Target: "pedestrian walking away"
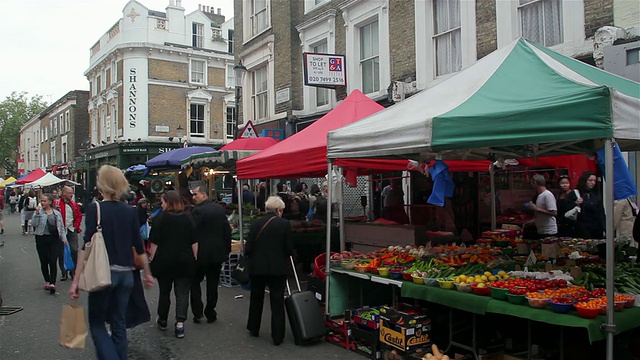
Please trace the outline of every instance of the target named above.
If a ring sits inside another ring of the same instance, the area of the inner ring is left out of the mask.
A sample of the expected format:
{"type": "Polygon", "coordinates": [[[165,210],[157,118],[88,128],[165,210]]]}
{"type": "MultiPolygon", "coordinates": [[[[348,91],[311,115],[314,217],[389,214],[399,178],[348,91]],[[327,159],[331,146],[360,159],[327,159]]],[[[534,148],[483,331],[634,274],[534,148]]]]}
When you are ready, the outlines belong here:
{"type": "Polygon", "coordinates": [[[67,243],[65,230],[60,212],[52,208],[53,197],[49,194],[43,194],[40,198],[40,203],[33,212],[32,222],[34,229],[37,251],[40,261],[41,269],[45,283],[44,288],[54,294],[56,290],[57,268],[57,259],[63,247],[63,243],[67,243]]]}
{"type": "Polygon", "coordinates": [[[26,235],[32,233],[33,229],[28,225],[31,219],[38,204],[34,191],[30,190],[25,198],[23,207],[22,211],[24,212],[23,227],[23,234],[26,235]]]}
{"type": "MultiPolygon", "coordinates": [[[[62,198],[60,198],[58,202],[59,210],[62,216],[64,226],[67,232],[67,239],[71,252],[72,257],[74,264],[77,264],[78,244],[78,235],[81,231],[82,215],[79,205],[73,201],[74,193],[74,188],[67,186],[65,186],[62,191],[62,198]]],[[[69,275],[64,266],[63,253],[61,253],[59,257],[59,264],[62,274],[61,281],[66,281],[69,275]]],[[[70,275],[73,279],[73,270],[70,275]]]]}
{"type": "Polygon", "coordinates": [[[231,249],[231,229],[224,208],[208,199],[208,188],[199,185],[193,192],[193,199],[195,204],[192,214],[195,226],[194,236],[198,244],[198,252],[195,275],[192,281],[190,299],[194,322],[199,323],[206,317],[209,324],[217,320],[216,308],[218,299],[218,288],[221,266],[227,259],[231,249]],[[201,283],[206,276],[206,306],[203,307],[201,283]]]}
{"type": "Polygon", "coordinates": [[[139,228],[135,210],[130,206],[119,201],[120,195],[128,190],[128,183],[121,170],[112,166],[104,165],[98,170],[97,185],[104,198],[103,202],[96,202],[87,206],[85,224],[84,243],[78,254],[78,262],[76,272],[69,290],[70,297],[76,301],[79,297],[78,288],[79,280],[83,273],[86,259],[85,245],[97,231],[97,206],[100,206],[100,225],[109,259],[111,274],[111,285],[98,291],[90,292],[88,296],[88,317],[89,327],[98,360],[126,360],[128,356],[128,344],[126,326],[126,313],[134,281],[133,277],[135,267],[133,247],[143,263],[145,285],[150,287],[154,283],[139,233],[139,228]],[[110,326],[109,332],[104,324],[108,322],[110,326]]]}
{"type": "Polygon", "coordinates": [[[170,304],[170,296],[172,287],[175,295],[176,319],[174,332],[176,337],[181,338],[185,337],[185,328],[184,323],[187,318],[191,281],[195,271],[195,264],[198,251],[198,244],[195,239],[193,222],[189,214],[185,210],[185,205],[177,191],[172,190],[161,195],[162,212],[154,218],[149,236],[151,244],[151,269],[158,282],[159,288],[159,294],[157,314],[157,324],[161,330],[166,330],[170,304]]]}
{"type": "Polygon", "coordinates": [[[251,286],[250,304],[247,328],[251,336],[258,337],[261,325],[262,314],[266,285],[269,289],[271,316],[271,334],[274,346],[278,346],[283,342],[285,333],[285,316],[284,293],[289,257],[293,252],[293,243],[290,235],[291,229],[289,221],[281,217],[285,208],[285,204],[279,196],[272,196],[267,199],[265,206],[267,211],[266,215],[252,223],[247,241],[245,254],[249,260],[249,267],[251,286]]]}

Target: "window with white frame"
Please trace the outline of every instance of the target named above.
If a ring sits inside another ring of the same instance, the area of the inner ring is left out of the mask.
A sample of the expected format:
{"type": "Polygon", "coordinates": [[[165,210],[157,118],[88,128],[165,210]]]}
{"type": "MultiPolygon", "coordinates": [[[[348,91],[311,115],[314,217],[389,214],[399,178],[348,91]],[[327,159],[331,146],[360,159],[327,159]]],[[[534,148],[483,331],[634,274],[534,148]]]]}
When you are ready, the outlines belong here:
{"type": "Polygon", "coordinates": [[[434,0],[434,39],[436,54],[436,76],[444,75],[456,72],[462,69],[461,27],[460,0],[434,0]]]}
{"type": "Polygon", "coordinates": [[[226,137],[232,139],[234,136],[236,126],[235,123],[235,107],[231,106],[227,106],[226,111],[226,137]]]}
{"type": "Polygon", "coordinates": [[[304,8],[305,14],[314,10],[321,5],[322,5],[331,1],[329,0],[304,0],[304,8]]]}
{"type": "Polygon", "coordinates": [[[192,23],[192,46],[195,48],[203,48],[204,36],[204,25],[200,23],[194,23],[196,22],[192,23]]]}
{"type": "Polygon", "coordinates": [[[63,163],[67,163],[67,143],[63,143],[62,146],[62,161],[63,163]]]}
{"type": "Polygon", "coordinates": [[[205,137],[205,104],[190,103],[190,111],[189,115],[190,119],[190,127],[189,132],[190,136],[195,137],[205,137]]]}
{"type": "Polygon", "coordinates": [[[539,44],[547,47],[555,45],[563,42],[562,19],[562,0],[519,0],[519,9],[518,7],[522,37],[539,44]]]}
{"type": "Polygon", "coordinates": [[[476,1],[458,0],[415,0],[415,15],[416,63],[416,79],[418,89],[424,89],[447,78],[452,74],[476,62],[477,58],[476,13],[476,1]]]}
{"type": "Polygon", "coordinates": [[[253,71],[252,74],[253,85],[252,92],[252,102],[255,120],[263,119],[268,117],[268,95],[267,66],[265,66],[260,68],[253,71]]]}
{"type": "Polygon", "coordinates": [[[71,130],[70,127],[70,112],[67,110],[65,113],[65,128],[67,132],[71,130]]]}
{"type": "Polygon", "coordinates": [[[360,27],[359,29],[360,41],[360,70],[362,82],[362,91],[366,94],[376,92],[380,90],[380,73],[379,50],[379,28],[377,18],[376,20],[360,27]]]}
{"type": "Polygon", "coordinates": [[[64,134],[65,130],[65,126],[66,124],[64,120],[64,114],[61,114],[60,117],[60,125],[59,123],[60,129],[60,134],[64,134]]]}
{"type": "Polygon", "coordinates": [[[101,113],[101,125],[100,129],[104,130],[102,131],[101,132],[101,139],[105,139],[106,137],[106,130],[107,112],[104,108],[100,113],[101,113]]]}
{"type": "Polygon", "coordinates": [[[51,143],[51,164],[55,164],[56,162],[56,142],[54,139],[51,143]]]}
{"type": "Polygon", "coordinates": [[[232,64],[227,64],[226,69],[226,84],[227,88],[234,88],[235,86],[235,78],[234,65],[232,64]]]}
{"type": "Polygon", "coordinates": [[[205,70],[206,72],[206,63],[204,60],[200,60],[192,59],[190,63],[191,67],[190,75],[191,74],[190,82],[200,84],[205,84],[206,75],[205,70]]]}
{"type": "MultiPolygon", "coordinates": [[[[346,1],[338,6],[338,10],[342,11],[342,16],[344,20],[346,33],[346,58],[353,61],[346,61],[345,68],[349,75],[347,87],[348,92],[358,88],[374,99],[386,97],[386,88],[391,82],[391,66],[389,28],[389,1],[346,1]]],[[[415,0],[417,5],[421,0],[415,0]]]]}
{"type": "Polygon", "coordinates": [[[58,126],[59,118],[55,117],[53,120],[53,136],[54,136],[58,135],[58,126]]]}
{"type": "Polygon", "coordinates": [[[228,44],[228,52],[232,54],[234,53],[234,37],[235,33],[233,29],[228,29],[228,35],[227,33],[228,39],[227,38],[228,44]]]}
{"type": "Polygon", "coordinates": [[[44,133],[44,140],[47,141],[48,139],[48,127],[45,127],[44,130],[45,130],[44,133]]]}
{"type": "MultiPolygon", "coordinates": [[[[329,102],[329,89],[321,88],[319,87],[315,87],[316,96],[315,99],[316,103],[316,107],[327,105],[329,102]]],[[[320,43],[319,43],[312,47],[312,53],[327,53],[328,51],[327,41],[326,40],[320,43]]]]}
{"type": "Polygon", "coordinates": [[[117,82],[117,63],[114,59],[111,63],[111,83],[114,84],[117,82]]]}
{"type": "Polygon", "coordinates": [[[251,35],[254,36],[260,33],[267,28],[268,28],[269,24],[267,10],[268,4],[268,0],[251,0],[251,13],[250,17],[251,31],[251,35]]]}

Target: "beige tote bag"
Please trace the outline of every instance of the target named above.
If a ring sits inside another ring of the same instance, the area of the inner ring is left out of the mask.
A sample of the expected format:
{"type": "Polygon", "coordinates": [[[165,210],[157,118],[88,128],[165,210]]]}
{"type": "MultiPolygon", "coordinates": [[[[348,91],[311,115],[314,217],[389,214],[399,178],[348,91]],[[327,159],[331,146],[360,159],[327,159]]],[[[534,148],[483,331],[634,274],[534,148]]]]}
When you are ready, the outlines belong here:
{"type": "Polygon", "coordinates": [[[98,291],[111,285],[111,275],[109,259],[102,233],[100,210],[100,203],[97,201],[97,224],[96,231],[93,235],[90,242],[85,245],[85,251],[88,255],[86,257],[84,270],[79,279],[79,288],[85,291],[90,292],[98,291]]]}

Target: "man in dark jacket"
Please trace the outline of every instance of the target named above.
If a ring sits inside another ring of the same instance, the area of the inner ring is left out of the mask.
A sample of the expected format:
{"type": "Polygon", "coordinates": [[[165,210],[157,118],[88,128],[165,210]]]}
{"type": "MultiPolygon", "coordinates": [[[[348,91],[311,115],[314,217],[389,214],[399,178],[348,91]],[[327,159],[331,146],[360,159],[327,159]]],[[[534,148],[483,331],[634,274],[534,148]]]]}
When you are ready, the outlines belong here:
{"type": "Polygon", "coordinates": [[[201,323],[205,315],[209,324],[217,321],[217,313],[215,309],[218,298],[218,286],[221,267],[222,263],[227,261],[231,246],[231,229],[224,208],[208,199],[208,188],[199,185],[193,192],[193,198],[195,205],[191,213],[196,226],[195,237],[198,244],[197,270],[191,286],[191,307],[194,317],[194,322],[201,323]],[[201,283],[206,275],[207,283],[207,303],[203,310],[201,283]]]}

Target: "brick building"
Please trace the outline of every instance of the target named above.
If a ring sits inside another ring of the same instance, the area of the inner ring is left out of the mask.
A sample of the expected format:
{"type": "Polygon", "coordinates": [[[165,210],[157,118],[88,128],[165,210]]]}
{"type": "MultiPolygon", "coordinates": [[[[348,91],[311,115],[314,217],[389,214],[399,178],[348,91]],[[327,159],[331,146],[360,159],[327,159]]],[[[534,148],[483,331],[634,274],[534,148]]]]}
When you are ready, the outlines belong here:
{"type": "Polygon", "coordinates": [[[249,69],[242,88],[242,121],[251,120],[259,131],[266,129],[282,129],[288,135],[300,130],[333,108],[337,102],[356,87],[383,105],[388,106],[418,91],[434,86],[493,51],[522,36],[563,54],[594,64],[594,31],[604,26],[639,27],[638,5],[622,0],[518,0],[458,1],[414,0],[401,1],[379,0],[311,0],[293,1],[255,0],[235,0],[236,57],[249,69]],[[346,56],[347,86],[333,90],[304,86],[302,52],[341,54],[346,56]]]}
{"type": "Polygon", "coordinates": [[[88,107],[89,92],[84,90],[72,90],[56,101],[41,113],[35,116],[23,125],[20,132],[20,157],[23,161],[18,171],[23,173],[32,171],[38,168],[42,168],[61,178],[74,179],[74,171],[76,167],[75,158],[79,152],[88,142],[88,135],[89,123],[87,107],[88,107]]]}
{"type": "Polygon", "coordinates": [[[94,178],[92,172],[104,163],[124,168],[145,162],[150,158],[188,142],[194,145],[220,145],[227,142],[227,111],[235,106],[228,94],[233,94],[233,57],[230,53],[230,39],[233,34],[233,22],[212,7],[200,5],[197,10],[186,13],[179,0],[169,0],[165,12],[151,10],[134,0],[125,5],[122,17],[90,48],[90,66],[85,73],[90,85],[89,115],[90,119],[89,142],[81,160],[86,161],[90,179],[94,178]]]}

